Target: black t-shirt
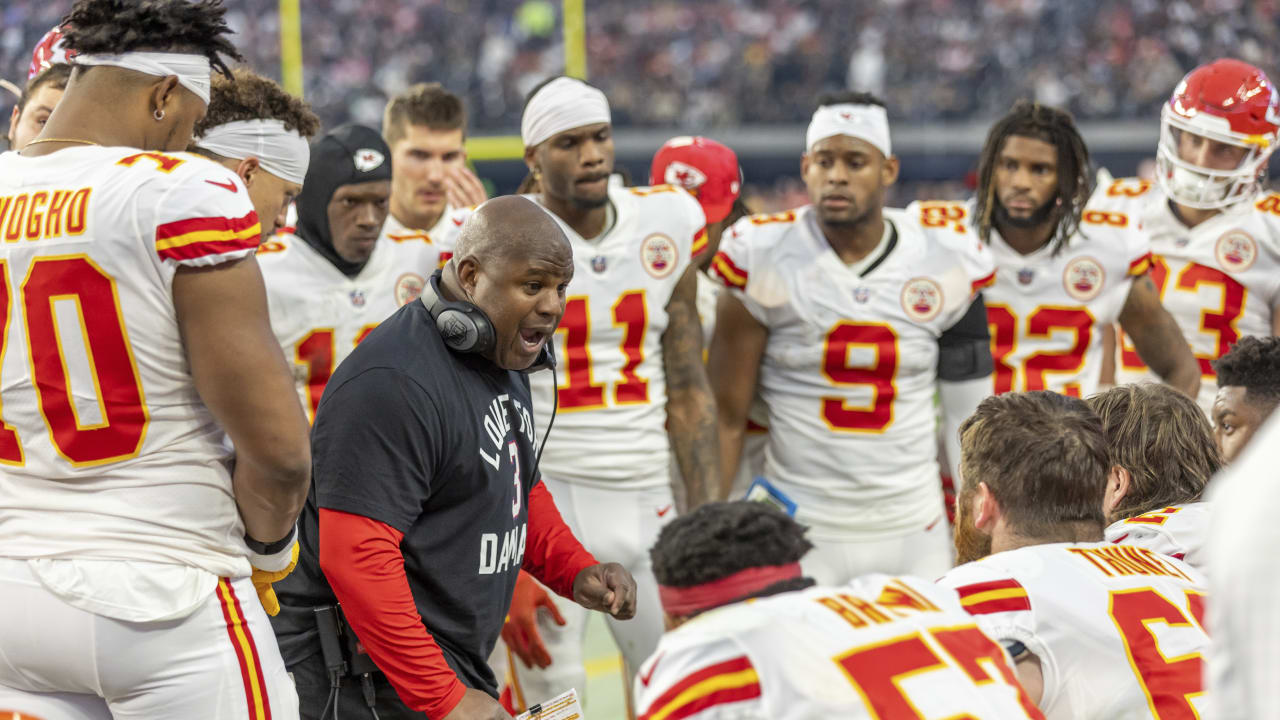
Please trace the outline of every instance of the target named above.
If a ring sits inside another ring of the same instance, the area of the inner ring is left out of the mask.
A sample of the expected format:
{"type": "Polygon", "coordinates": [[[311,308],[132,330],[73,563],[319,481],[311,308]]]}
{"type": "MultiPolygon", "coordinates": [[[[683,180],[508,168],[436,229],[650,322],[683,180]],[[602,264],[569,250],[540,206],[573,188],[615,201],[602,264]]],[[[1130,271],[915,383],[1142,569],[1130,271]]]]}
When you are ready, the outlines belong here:
{"type": "Polygon", "coordinates": [[[320,650],[312,608],[336,601],[317,563],[318,507],[370,517],[401,531],[405,570],[418,610],[448,662],[465,685],[496,694],[496,681],[486,662],[504,622],[525,549],[529,490],[539,480],[534,471],[534,431],[528,381],[524,374],[503,370],[480,356],[453,353],[444,344],[425,306],[413,301],[378,326],[337,369],[325,388],[312,431],[313,485],[300,521],[301,552],[296,570],[276,586],[282,612],[272,620],[286,664],[295,664],[320,650]]]}

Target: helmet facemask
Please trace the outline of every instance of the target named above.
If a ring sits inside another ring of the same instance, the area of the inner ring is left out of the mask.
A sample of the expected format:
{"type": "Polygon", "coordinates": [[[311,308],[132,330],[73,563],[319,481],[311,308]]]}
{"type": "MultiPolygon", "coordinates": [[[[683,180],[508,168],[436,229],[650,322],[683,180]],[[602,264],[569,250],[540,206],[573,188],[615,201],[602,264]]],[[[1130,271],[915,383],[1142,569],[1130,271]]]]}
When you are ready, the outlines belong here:
{"type": "Polygon", "coordinates": [[[1201,113],[1188,118],[1173,110],[1170,102],[1162,108],[1161,134],[1157,157],[1157,179],[1165,193],[1176,203],[1196,209],[1220,209],[1251,198],[1258,192],[1265,180],[1268,160],[1275,148],[1276,136],[1248,135],[1231,131],[1225,120],[1201,113]],[[1245,154],[1234,169],[1207,168],[1182,159],[1179,152],[1179,142],[1183,133],[1190,133],[1209,140],[1245,149],[1245,154]]]}

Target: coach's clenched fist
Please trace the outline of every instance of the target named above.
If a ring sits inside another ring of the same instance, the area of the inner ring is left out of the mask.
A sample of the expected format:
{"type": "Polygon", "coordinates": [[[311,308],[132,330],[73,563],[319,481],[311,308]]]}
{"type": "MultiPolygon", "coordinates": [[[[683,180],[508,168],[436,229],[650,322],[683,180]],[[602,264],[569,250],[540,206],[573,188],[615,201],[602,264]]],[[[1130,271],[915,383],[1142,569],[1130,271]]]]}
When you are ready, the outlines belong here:
{"type": "Polygon", "coordinates": [[[573,586],[573,598],[578,604],[587,609],[605,612],[618,619],[625,620],[634,617],[636,609],[636,583],[631,573],[618,563],[602,563],[585,568],[576,576],[573,586]]]}

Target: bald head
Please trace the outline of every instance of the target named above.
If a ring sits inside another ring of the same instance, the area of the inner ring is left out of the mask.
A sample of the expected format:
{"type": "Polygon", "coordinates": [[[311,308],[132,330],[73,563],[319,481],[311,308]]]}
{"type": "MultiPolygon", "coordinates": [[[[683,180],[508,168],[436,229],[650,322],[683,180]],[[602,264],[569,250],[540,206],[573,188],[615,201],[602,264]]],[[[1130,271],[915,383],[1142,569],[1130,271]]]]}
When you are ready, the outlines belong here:
{"type": "Polygon", "coordinates": [[[517,261],[535,259],[544,259],[564,265],[571,265],[572,251],[568,238],[549,214],[534,202],[523,197],[511,195],[496,197],[480,205],[463,226],[457,241],[455,256],[459,259],[472,257],[479,261],[517,261]]]}
{"type": "Polygon", "coordinates": [[[453,271],[445,273],[443,288],[468,299],[484,312],[494,326],[496,343],[489,358],[504,369],[521,370],[531,366],[544,345],[549,342],[564,311],[566,290],[574,270],[572,248],[566,236],[552,217],[534,202],[518,196],[502,196],[483,203],[463,226],[450,265],[453,271]]]}

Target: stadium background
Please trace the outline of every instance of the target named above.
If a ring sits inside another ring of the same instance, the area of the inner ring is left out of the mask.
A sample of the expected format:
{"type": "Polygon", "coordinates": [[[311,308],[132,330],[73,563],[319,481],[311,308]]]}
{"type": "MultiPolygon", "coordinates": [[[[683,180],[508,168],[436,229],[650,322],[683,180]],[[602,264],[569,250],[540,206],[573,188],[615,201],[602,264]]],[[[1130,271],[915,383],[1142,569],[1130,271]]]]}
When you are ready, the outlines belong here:
{"type": "MultiPolygon", "coordinates": [[[[377,128],[386,99],[414,81],[435,80],[465,97],[470,115],[470,156],[496,192],[511,192],[524,175],[517,135],[523,95],[538,81],[567,68],[602,88],[612,101],[619,164],[643,182],[652,153],[668,137],[683,134],[707,134],[737,149],[744,169],[748,201],[757,212],[784,209],[805,201],[797,176],[804,127],[818,93],[848,87],[876,92],[888,102],[895,150],[902,160],[902,180],[892,203],[898,206],[916,198],[962,198],[988,125],[1020,96],[1069,108],[1081,123],[1097,163],[1117,175],[1134,173],[1155,153],[1160,105],[1185,71],[1208,59],[1231,55],[1261,66],[1276,78],[1275,48],[1280,47],[1280,0],[704,0],[681,2],[658,0],[225,0],[238,45],[252,67],[305,94],[328,128],[351,119],[377,128]]],[[[31,48],[68,9],[72,0],[4,0],[0,7],[0,76],[19,83],[25,78],[31,48]]]]}
{"type": "MultiPolygon", "coordinates": [[[[386,99],[414,82],[435,80],[465,98],[470,115],[468,153],[493,192],[511,192],[524,176],[518,132],[523,97],[539,80],[567,70],[604,89],[612,104],[618,164],[643,183],[653,153],[669,136],[705,134],[736,148],[745,171],[747,201],[756,212],[792,208],[807,201],[797,174],[805,127],[820,92],[848,88],[872,91],[887,100],[902,175],[890,204],[964,197],[988,126],[1018,98],[1031,98],[1073,111],[1098,165],[1117,175],[1149,171],[1159,134],[1159,107],[1185,71],[1216,57],[1233,56],[1260,66],[1277,80],[1276,48],[1280,48],[1280,0],[645,0],[224,0],[237,45],[251,67],[304,94],[328,128],[350,120],[379,128],[386,99]]],[[[72,0],[0,0],[0,78],[24,83],[33,45],[68,11],[72,0]]],[[[619,657],[597,617],[588,632],[588,712],[595,718],[623,718],[619,657]]],[[[12,98],[0,92],[0,108],[7,118],[12,98]]]]}

